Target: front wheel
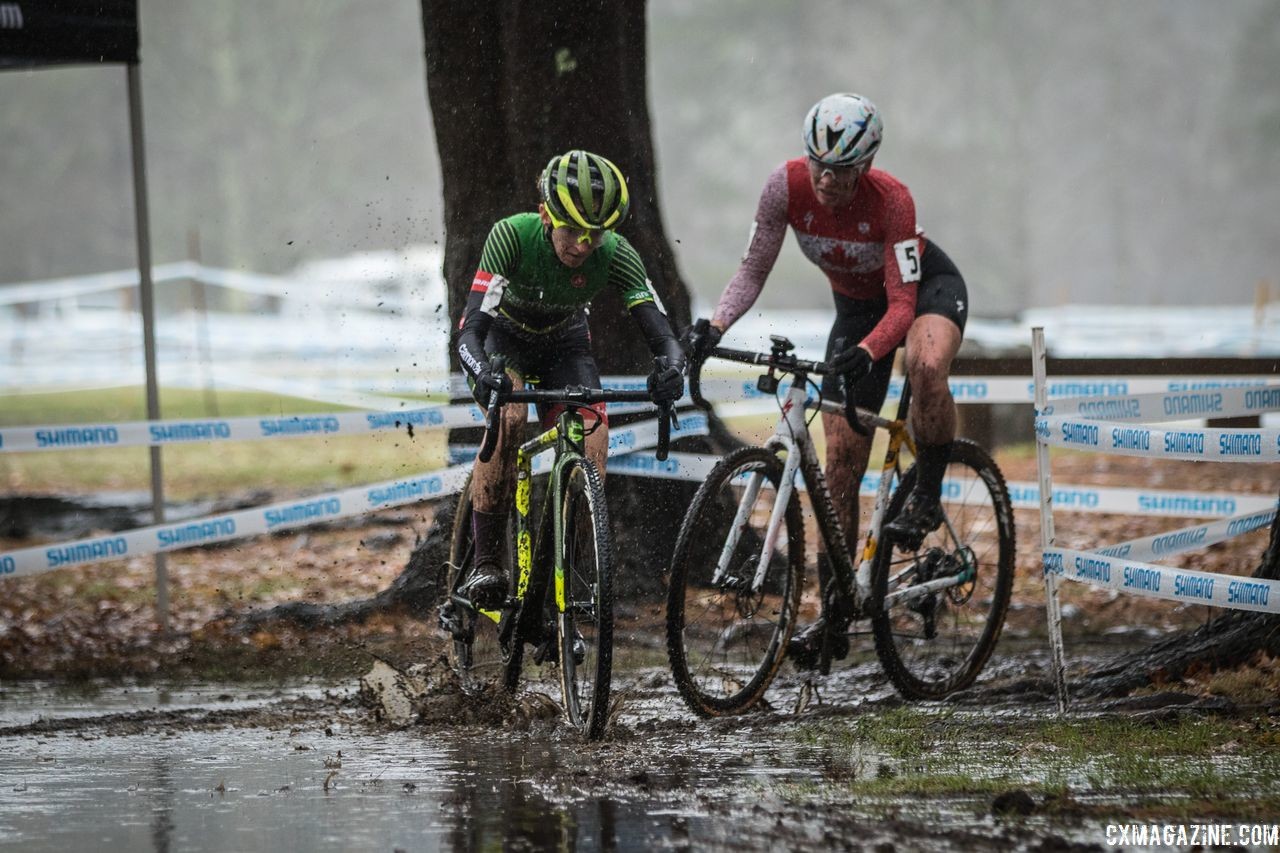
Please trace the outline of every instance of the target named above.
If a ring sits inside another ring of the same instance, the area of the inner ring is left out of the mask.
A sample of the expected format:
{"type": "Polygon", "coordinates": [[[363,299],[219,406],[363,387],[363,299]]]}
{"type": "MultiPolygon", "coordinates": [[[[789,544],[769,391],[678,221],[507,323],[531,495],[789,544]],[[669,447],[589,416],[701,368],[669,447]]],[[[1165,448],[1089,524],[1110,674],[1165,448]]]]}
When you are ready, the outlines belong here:
{"type": "Polygon", "coordinates": [[[744,712],[764,695],[785,656],[798,611],[804,576],[804,529],[799,500],[793,491],[760,580],[757,571],[766,544],[768,522],[776,505],[784,467],[774,452],[758,447],[735,450],[716,465],[700,487],[686,513],[673,554],[667,602],[667,651],[675,683],[689,706],[701,716],[716,716],[744,712]]]}
{"type": "Polygon", "coordinates": [[[574,459],[564,466],[561,483],[561,560],[556,570],[555,587],[557,602],[556,626],[564,707],[569,721],[591,741],[602,737],[608,719],[613,645],[612,545],[603,488],[595,466],[587,459],[574,459]]]}
{"type": "MultiPolygon", "coordinates": [[[[1004,478],[987,452],[980,446],[963,438],[954,440],[942,487],[941,502],[946,521],[925,538],[918,551],[906,551],[886,539],[878,543],[871,570],[872,622],[876,652],[890,680],[905,698],[934,700],[971,685],[985,664],[999,639],[1009,602],[1014,575],[1015,533],[1012,509],[1004,478]]],[[[905,474],[887,509],[881,528],[901,511],[917,477],[914,467],[905,474]]]]}

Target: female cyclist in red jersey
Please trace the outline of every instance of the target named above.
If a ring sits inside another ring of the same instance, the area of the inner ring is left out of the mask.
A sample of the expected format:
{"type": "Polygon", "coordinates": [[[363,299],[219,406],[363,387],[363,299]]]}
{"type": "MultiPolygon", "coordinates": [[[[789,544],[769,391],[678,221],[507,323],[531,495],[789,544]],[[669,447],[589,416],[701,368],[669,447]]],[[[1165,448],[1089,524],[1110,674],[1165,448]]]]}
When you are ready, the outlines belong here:
{"type": "MultiPolygon", "coordinates": [[[[885,530],[910,547],[941,523],[940,488],[956,427],[956,414],[948,383],[950,366],[960,347],[967,313],[967,290],[959,271],[943,251],[917,228],[913,198],[905,185],[885,171],[870,168],[884,132],[880,112],[870,100],[856,94],[832,94],[815,103],[804,120],[803,135],[806,154],[779,165],[768,178],[760,198],[746,254],[723,293],[706,332],[689,334],[687,342],[697,355],[705,354],[754,303],[768,278],[790,225],[805,256],[824,272],[832,290],[836,308],[825,359],[843,368],[843,377],[825,376],[821,390],[827,399],[844,400],[847,386],[860,406],[878,411],[886,396],[895,350],[905,342],[907,371],[913,391],[909,423],[919,450],[917,484],[902,513],[885,530]]],[[[858,540],[858,490],[868,462],[871,438],[854,431],[843,417],[824,413],[827,481],[852,548],[858,540]]],[[[803,645],[821,634],[823,626],[815,624],[792,641],[803,645]]]]}

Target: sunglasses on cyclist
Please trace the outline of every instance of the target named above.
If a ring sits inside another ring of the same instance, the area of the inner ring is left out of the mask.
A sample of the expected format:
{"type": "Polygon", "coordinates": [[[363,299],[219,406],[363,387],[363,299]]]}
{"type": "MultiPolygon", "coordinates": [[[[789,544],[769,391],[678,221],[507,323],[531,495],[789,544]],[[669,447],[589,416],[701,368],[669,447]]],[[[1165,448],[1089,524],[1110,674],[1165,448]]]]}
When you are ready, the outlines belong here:
{"type": "Polygon", "coordinates": [[[867,170],[867,163],[849,166],[836,166],[828,164],[814,158],[810,157],[808,162],[811,170],[815,173],[815,180],[820,180],[829,174],[836,183],[843,183],[854,181],[867,170]]]}
{"type": "Polygon", "coordinates": [[[553,214],[548,205],[546,212],[554,228],[562,228],[567,229],[570,235],[576,243],[588,243],[594,247],[599,247],[604,241],[609,232],[605,229],[585,229],[570,225],[560,220],[553,214]]]}

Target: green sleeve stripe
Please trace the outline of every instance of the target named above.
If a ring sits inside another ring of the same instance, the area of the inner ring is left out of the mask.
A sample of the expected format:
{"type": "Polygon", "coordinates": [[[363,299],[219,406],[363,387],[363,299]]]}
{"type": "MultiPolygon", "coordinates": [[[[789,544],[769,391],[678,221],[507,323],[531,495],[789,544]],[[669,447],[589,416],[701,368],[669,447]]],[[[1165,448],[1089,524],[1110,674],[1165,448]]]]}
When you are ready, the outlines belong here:
{"type": "Polygon", "coordinates": [[[648,277],[640,257],[631,244],[620,237],[610,270],[610,283],[621,290],[624,302],[628,309],[643,302],[655,300],[648,286],[648,277]]]}
{"type": "Polygon", "coordinates": [[[510,276],[516,267],[520,254],[518,237],[514,228],[508,221],[502,220],[495,224],[485,242],[479,267],[482,271],[510,276]]]}

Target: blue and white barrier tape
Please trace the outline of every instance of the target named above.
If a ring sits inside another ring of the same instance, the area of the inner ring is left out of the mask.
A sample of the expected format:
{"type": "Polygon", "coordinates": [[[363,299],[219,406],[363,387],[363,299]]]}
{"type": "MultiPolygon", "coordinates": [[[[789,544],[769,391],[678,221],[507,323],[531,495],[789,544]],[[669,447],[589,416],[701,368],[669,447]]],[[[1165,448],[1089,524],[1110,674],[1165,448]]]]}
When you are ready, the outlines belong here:
{"type": "Polygon", "coordinates": [[[1237,387],[1101,397],[1076,397],[1050,402],[1039,414],[1043,416],[1076,417],[1102,421],[1156,423],[1164,421],[1245,416],[1280,411],[1280,384],[1260,387],[1237,387]]]}
{"type": "MultiPolygon", "coordinates": [[[[66,566],[87,564],[166,551],[175,551],[304,525],[320,520],[332,520],[451,494],[460,488],[471,465],[456,465],[412,477],[232,513],[143,528],[129,532],[0,554],[0,577],[34,574],[66,566]]],[[[1055,489],[1055,500],[1065,493],[1079,494],[1071,509],[1125,514],[1178,516],[1223,514],[1223,510],[1249,506],[1262,507],[1253,513],[1228,520],[1236,525],[1231,536],[1264,526],[1275,511],[1273,499],[1263,496],[1217,495],[1197,498],[1195,493],[1169,493],[1124,489],[1062,487],[1055,489]]],[[[714,455],[672,453],[666,461],[659,461],[649,452],[631,451],[610,456],[609,471],[614,474],[701,482],[719,459],[714,455]]],[[[1038,489],[1034,483],[1009,482],[1014,508],[1035,509],[1038,505],[1038,489]]],[[[863,495],[875,495],[879,476],[866,475],[860,487],[863,495]]],[[[535,471],[544,472],[549,457],[544,455],[534,460],[535,471]]],[[[1198,535],[1191,533],[1178,538],[1181,543],[1198,535]]],[[[1208,532],[1205,540],[1194,548],[1211,544],[1208,532]]]]}
{"type": "MultiPolygon", "coordinates": [[[[364,434],[392,429],[420,430],[450,428],[483,424],[483,415],[476,405],[468,403],[381,412],[347,412],[260,417],[106,423],[52,426],[0,428],[0,453],[109,447],[153,446],[202,442],[249,441],[265,439],[364,434]]],[[[622,404],[633,410],[653,409],[650,403],[622,404]]],[[[686,417],[700,418],[705,429],[706,417],[700,413],[686,417]]]]}
{"type": "Polygon", "coordinates": [[[1145,561],[1168,558],[1173,555],[1201,549],[1268,526],[1273,522],[1278,508],[1274,506],[1255,512],[1140,538],[1101,548],[1093,549],[1094,553],[1134,561],[1145,561]]]}
{"type": "Polygon", "coordinates": [[[1124,455],[1190,460],[1252,462],[1268,462],[1280,460],[1280,429],[1161,429],[1144,425],[1118,426],[1111,422],[1094,420],[1075,420],[1056,415],[1036,418],[1035,429],[1038,441],[1050,445],[1124,455]]]}
{"type": "Polygon", "coordinates": [[[265,439],[362,434],[391,429],[429,429],[464,426],[482,423],[483,419],[477,407],[469,405],[438,406],[390,412],[345,412],[280,416],[85,424],[69,426],[6,427],[0,430],[0,452],[10,452],[160,445],[201,442],[248,441],[265,439]]]}
{"type": "Polygon", "coordinates": [[[471,466],[453,466],[409,478],[385,482],[224,514],[143,528],[65,543],[53,544],[0,553],[0,577],[31,575],[66,567],[79,566],[212,544],[363,514],[372,511],[439,497],[460,490],[471,466]]]}
{"type": "MultiPolygon", "coordinates": [[[[340,405],[385,410],[401,407],[402,400],[387,396],[438,393],[465,396],[470,393],[461,374],[415,378],[407,376],[330,376],[305,381],[298,378],[305,364],[285,378],[260,373],[247,365],[231,367],[214,366],[215,380],[219,386],[248,388],[340,405]]],[[[1051,381],[1048,394],[1052,398],[1094,393],[1106,397],[1225,388],[1256,388],[1275,382],[1275,376],[1245,375],[1229,377],[1117,377],[1095,376],[1065,377],[1051,381]]],[[[967,376],[948,379],[953,399],[959,404],[1032,403],[1035,389],[1026,378],[1002,376],[967,376]]],[[[703,391],[710,400],[763,400],[771,398],[756,387],[758,373],[731,368],[731,376],[709,364],[703,375],[703,391]]],[[[644,388],[644,377],[616,375],[603,377],[603,388],[644,388]]],[[[892,378],[887,399],[895,399],[901,396],[902,378],[892,378]]],[[[119,385],[119,368],[102,371],[105,384],[119,385]]],[[[141,363],[134,384],[141,383],[141,363]]]]}
{"type": "MultiPolygon", "coordinates": [[[[209,441],[241,441],[300,436],[367,433],[392,428],[448,428],[482,423],[478,410],[469,403],[405,408],[404,401],[387,401],[374,412],[344,412],[275,417],[250,417],[120,422],[0,428],[0,452],[160,445],[209,441]]],[[[1267,386],[1258,378],[1240,378],[1241,385],[1218,390],[1132,394],[1101,398],[1073,398],[1048,404],[1036,426],[1051,433],[1075,414],[1102,421],[1136,421],[1246,415],[1280,410],[1280,386],[1267,386]]],[[[704,390],[721,399],[724,417],[772,412],[772,397],[756,389],[754,379],[718,377],[704,380],[704,390]]],[[[1029,400],[1025,380],[1005,378],[953,378],[951,391],[957,402],[1021,402],[1029,400]]],[[[1168,440],[1173,446],[1191,448],[1189,458],[1213,458],[1203,453],[1204,441],[1177,429],[1168,440]]],[[[607,388],[636,390],[645,387],[645,377],[609,376],[601,383],[607,388]]],[[[1061,439],[1063,446],[1087,446],[1094,432],[1089,428],[1072,427],[1073,440],[1061,439]]],[[[648,409],[648,403],[611,404],[610,411],[623,413],[648,409]]],[[[1126,443],[1140,445],[1149,439],[1135,433],[1123,433],[1126,443]]],[[[1138,380],[1124,380],[1114,384],[1117,390],[1139,385],[1138,380]]],[[[1160,379],[1165,385],[1199,385],[1204,383],[1160,379]]],[[[894,379],[890,395],[900,395],[901,379],[894,379]]],[[[366,396],[346,402],[377,403],[377,397],[366,396]]],[[[449,380],[465,394],[465,383],[456,377],[449,380]]],[[[1242,444],[1238,456],[1249,448],[1242,444]]],[[[1064,386],[1076,390],[1079,384],[1064,386]]]]}
{"type": "Polygon", "coordinates": [[[1118,590],[1133,595],[1227,608],[1280,614],[1280,581],[1225,575],[1180,568],[1172,568],[1107,556],[1097,553],[1050,547],[1042,552],[1044,573],[1118,590]]]}
{"type": "MultiPolygon", "coordinates": [[[[415,476],[234,512],[132,530],[103,536],[0,553],[0,578],[35,574],[58,569],[213,544],[311,524],[360,515],[373,511],[442,497],[460,490],[472,466],[468,464],[451,466],[415,476]]],[[[611,434],[610,455],[645,456],[640,451],[656,444],[658,428],[656,419],[636,423],[611,434]]],[[[681,429],[671,434],[683,436],[705,434],[708,426],[704,415],[682,417],[681,429]]],[[[621,473],[643,470],[646,463],[633,461],[619,466],[621,473]]],[[[535,471],[545,470],[551,455],[542,453],[534,462],[535,471]]],[[[654,466],[664,466],[650,455],[654,466]]]]}

